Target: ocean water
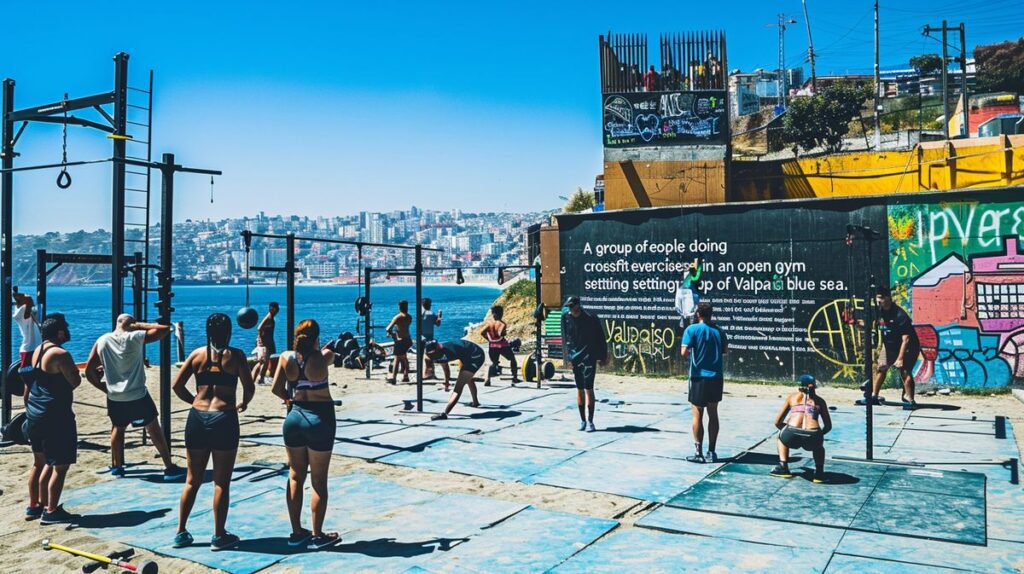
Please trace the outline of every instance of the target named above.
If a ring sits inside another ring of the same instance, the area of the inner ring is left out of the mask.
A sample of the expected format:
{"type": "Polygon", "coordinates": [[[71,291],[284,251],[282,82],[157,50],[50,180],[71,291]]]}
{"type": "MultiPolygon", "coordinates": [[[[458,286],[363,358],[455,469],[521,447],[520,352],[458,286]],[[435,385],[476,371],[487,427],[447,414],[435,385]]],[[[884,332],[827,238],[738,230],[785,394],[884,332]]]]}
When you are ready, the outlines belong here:
{"type": "MultiPolygon", "coordinates": [[[[47,311],[65,313],[72,333],[72,341],[65,346],[77,362],[84,362],[95,340],[110,328],[110,287],[52,287],[47,290],[47,311]]],[[[173,321],[184,321],[186,352],[205,343],[205,320],[213,312],[224,312],[234,319],[237,310],[245,304],[245,289],[243,285],[225,286],[175,286],[173,321]]],[[[360,286],[352,285],[296,285],[296,321],[313,317],[320,325],[324,343],[344,331],[356,332],[358,316],[354,308],[354,300],[361,292],[360,286]]],[[[423,296],[433,298],[433,310],[443,310],[442,324],[434,331],[438,339],[460,338],[468,324],[482,321],[491,304],[501,293],[500,288],[474,285],[423,286],[423,296]]],[[[375,325],[385,326],[397,311],[398,300],[410,300],[410,308],[415,308],[415,291],[412,285],[383,285],[372,286],[373,310],[372,320],[375,325]]],[[[285,289],[283,284],[279,286],[251,286],[249,302],[264,316],[269,302],[278,301],[282,307],[277,319],[275,337],[279,351],[286,348],[286,332],[285,289]]],[[[249,353],[255,345],[256,329],[242,330],[235,322],[231,344],[249,353]]],[[[12,327],[14,358],[20,343],[20,333],[16,325],[12,327]]],[[[148,355],[154,363],[157,358],[157,347],[153,345],[148,355]]],[[[377,340],[385,338],[382,328],[376,332],[377,340]]],[[[151,308],[150,318],[155,318],[156,310],[151,308]]]]}

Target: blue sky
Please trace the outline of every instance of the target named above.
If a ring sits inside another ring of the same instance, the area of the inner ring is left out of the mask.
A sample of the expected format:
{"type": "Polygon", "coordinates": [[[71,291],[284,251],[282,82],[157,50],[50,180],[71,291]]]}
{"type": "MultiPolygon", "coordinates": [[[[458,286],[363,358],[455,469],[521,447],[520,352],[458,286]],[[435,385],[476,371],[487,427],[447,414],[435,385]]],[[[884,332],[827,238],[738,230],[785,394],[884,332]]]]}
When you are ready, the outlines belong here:
{"type": "MultiPolygon", "coordinates": [[[[636,2],[200,2],[182,0],[160,3],[107,3],[108,11],[68,2],[48,1],[42,18],[36,3],[7,3],[0,76],[16,78],[16,108],[109,90],[112,84],[112,54],[129,51],[132,83],[141,86],[150,67],[156,71],[155,152],[171,151],[185,164],[223,169],[215,185],[215,203],[209,202],[209,179],[179,175],[176,214],[181,219],[250,215],[256,212],[333,215],[407,207],[524,211],[556,207],[577,185],[589,188],[602,169],[596,35],[607,32],[645,32],[655,43],[658,32],[725,29],[729,45],[729,69],[774,68],[777,58],[776,13],[783,12],[800,21],[786,32],[787,63],[801,65],[808,44],[799,0],[696,4],[664,1],[636,2]]],[[[968,46],[1019,37],[1024,29],[1024,0],[950,1],[881,2],[882,66],[903,66],[911,55],[941,50],[939,43],[920,35],[922,25],[966,21],[968,46]]],[[[74,187],[58,191],[51,172],[16,175],[15,233],[110,228],[110,169],[96,166],[73,168],[74,187]],[[57,206],[41,218],[43,206],[57,206]]],[[[808,1],[819,72],[869,72],[872,64],[872,1],[808,1]]],[[[19,165],[60,161],[60,130],[53,126],[32,125],[19,143],[19,165]]],[[[74,127],[69,134],[69,160],[110,157],[109,141],[100,134],[74,127]]]]}

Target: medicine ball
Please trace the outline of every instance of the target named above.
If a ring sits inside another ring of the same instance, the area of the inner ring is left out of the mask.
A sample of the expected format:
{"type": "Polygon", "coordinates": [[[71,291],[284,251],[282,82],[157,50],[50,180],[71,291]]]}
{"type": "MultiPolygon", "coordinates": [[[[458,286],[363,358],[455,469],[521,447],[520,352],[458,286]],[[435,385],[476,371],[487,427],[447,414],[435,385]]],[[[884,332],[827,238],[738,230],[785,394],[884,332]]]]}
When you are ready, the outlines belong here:
{"type": "Polygon", "coordinates": [[[239,326],[244,329],[250,329],[256,326],[259,319],[259,315],[256,309],[252,307],[247,306],[239,309],[236,316],[236,320],[239,326]]]}

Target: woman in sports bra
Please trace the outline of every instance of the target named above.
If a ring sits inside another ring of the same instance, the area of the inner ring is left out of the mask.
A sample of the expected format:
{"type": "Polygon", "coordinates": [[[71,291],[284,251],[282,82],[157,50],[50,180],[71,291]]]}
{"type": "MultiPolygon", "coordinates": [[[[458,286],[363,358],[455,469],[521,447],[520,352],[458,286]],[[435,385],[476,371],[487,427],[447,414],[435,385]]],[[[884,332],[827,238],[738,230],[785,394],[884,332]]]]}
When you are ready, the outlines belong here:
{"type": "Polygon", "coordinates": [[[230,484],[239,442],[239,424],[238,413],[244,411],[254,395],[255,389],[245,356],[240,350],[229,346],[232,325],[230,318],[220,312],[209,316],[206,323],[207,341],[206,345],[193,351],[183,364],[173,384],[173,390],[180,399],[191,405],[185,429],[188,473],[180,500],[178,530],[172,545],[177,548],[192,545],[193,538],[186,527],[198,491],[204,479],[207,464],[212,454],[214,487],[213,508],[215,529],[210,548],[215,551],[228,548],[238,543],[240,538],[224,529],[229,506],[230,484]],[[196,381],[196,395],[190,392],[185,386],[193,375],[196,381]],[[242,399],[237,399],[237,386],[240,379],[242,386],[242,399]]]}
{"type": "Polygon", "coordinates": [[[510,367],[513,377],[512,384],[519,383],[516,358],[506,337],[507,331],[507,325],[503,320],[503,306],[496,305],[491,308],[491,318],[487,320],[481,332],[488,342],[488,352],[491,364],[487,371],[485,386],[490,386],[492,373],[496,372],[499,365],[500,358],[505,356],[510,362],[510,367]]]}
{"type": "Polygon", "coordinates": [[[328,368],[334,362],[334,352],[321,346],[319,341],[320,329],[316,321],[307,319],[300,322],[295,329],[294,351],[282,353],[274,379],[272,392],[289,404],[290,408],[283,425],[283,434],[290,470],[287,494],[287,502],[292,531],[287,544],[292,547],[305,546],[309,549],[321,549],[341,540],[337,532],[324,533],[323,527],[328,501],[327,479],[335,438],[336,421],[333,400],[329,389],[328,368]],[[312,531],[303,527],[301,520],[303,493],[307,472],[311,474],[311,488],[312,531]]]}
{"type": "Polygon", "coordinates": [[[789,478],[793,476],[788,466],[789,452],[791,448],[797,448],[813,452],[815,468],[812,481],[816,483],[824,482],[824,470],[825,450],[823,444],[824,436],[833,428],[826,402],[816,395],[816,381],[812,375],[806,374],[800,377],[800,388],[791,394],[787,398],[775,421],[776,427],[780,429],[777,442],[780,463],[769,472],[774,476],[789,478]]]}

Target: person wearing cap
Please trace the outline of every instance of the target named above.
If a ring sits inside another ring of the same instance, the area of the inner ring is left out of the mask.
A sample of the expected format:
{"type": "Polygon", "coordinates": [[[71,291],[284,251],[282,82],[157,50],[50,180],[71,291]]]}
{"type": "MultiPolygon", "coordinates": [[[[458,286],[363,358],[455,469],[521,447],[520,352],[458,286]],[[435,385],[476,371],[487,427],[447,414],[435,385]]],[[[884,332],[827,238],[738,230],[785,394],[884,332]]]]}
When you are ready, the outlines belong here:
{"type": "Polygon", "coordinates": [[[816,394],[816,381],[812,375],[806,374],[800,377],[800,387],[787,397],[775,420],[775,425],[779,430],[777,444],[780,463],[770,471],[770,475],[790,479],[793,475],[788,466],[789,452],[791,448],[802,449],[812,452],[815,466],[812,480],[815,484],[824,482],[824,463],[825,459],[824,436],[833,428],[826,402],[816,394]]]}
{"type": "Polygon", "coordinates": [[[455,360],[460,362],[460,369],[449,400],[443,412],[433,416],[431,420],[442,420],[446,419],[460,399],[463,388],[468,385],[472,398],[471,407],[480,407],[474,376],[484,363],[485,357],[482,348],[476,344],[465,340],[460,339],[441,343],[435,340],[427,341],[424,345],[424,354],[436,363],[445,364],[455,360]]]}
{"type": "Polygon", "coordinates": [[[594,385],[597,365],[608,366],[609,360],[606,337],[602,323],[596,314],[587,311],[582,307],[579,296],[570,296],[565,302],[564,306],[567,310],[563,313],[561,320],[561,329],[567,357],[571,361],[577,392],[577,403],[581,420],[579,430],[591,432],[597,430],[594,424],[595,404],[594,385]]]}
{"type": "MultiPolygon", "coordinates": [[[[893,367],[897,369],[903,386],[902,405],[904,410],[913,410],[916,406],[913,370],[921,352],[921,345],[911,318],[905,310],[893,302],[891,289],[885,285],[877,289],[875,300],[877,311],[877,324],[881,335],[882,345],[878,355],[876,367],[872,383],[872,401],[876,406],[885,401],[880,396],[880,390],[887,376],[889,368],[893,367]]],[[[856,405],[865,406],[867,398],[856,401],[856,405]]]]}
{"type": "Polygon", "coordinates": [[[144,344],[161,340],[170,333],[170,326],[138,322],[130,314],[122,314],[117,318],[115,330],[100,337],[92,347],[85,370],[86,377],[89,382],[107,395],[107,412],[112,424],[111,441],[111,474],[119,477],[125,474],[124,450],[125,430],[128,425],[145,429],[161,457],[164,465],[164,480],[174,480],[185,475],[186,471],[173,463],[168,446],[158,421],[156,407],[146,386],[146,375],[144,365],[144,344]]]}

